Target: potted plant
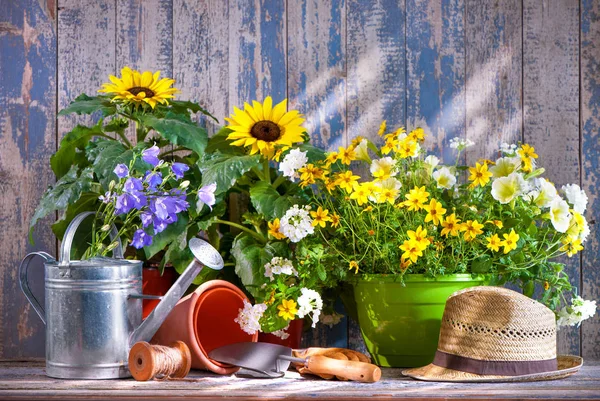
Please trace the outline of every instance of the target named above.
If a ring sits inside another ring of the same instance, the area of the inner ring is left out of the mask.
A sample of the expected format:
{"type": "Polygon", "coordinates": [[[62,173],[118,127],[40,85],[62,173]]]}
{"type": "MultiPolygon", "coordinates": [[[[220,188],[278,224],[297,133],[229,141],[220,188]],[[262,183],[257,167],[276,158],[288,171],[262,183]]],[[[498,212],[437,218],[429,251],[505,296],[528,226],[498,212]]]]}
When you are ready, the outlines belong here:
{"type": "MultiPolygon", "coordinates": [[[[503,145],[497,161],[480,160],[474,166],[442,165],[437,157],[423,151],[424,132],[420,127],[407,134],[403,128],[388,133],[384,122],[379,131],[384,144],[379,148],[366,139],[356,138],[350,146],[328,154],[301,175],[301,185],[316,186],[310,205],[326,224],[311,246],[324,248],[327,257],[321,260],[341,282],[353,285],[354,302],[345,302],[351,311],[355,308],[365,342],[376,363],[383,366],[421,366],[431,362],[435,352],[441,319],[446,299],[452,292],[471,286],[486,284],[500,285],[509,282],[519,285],[527,296],[533,296],[537,287],[541,287],[540,300],[557,312],[562,322],[576,323],[594,314],[595,304],[577,298],[562,265],[552,260],[564,253],[571,257],[580,250],[589,232],[588,225],[582,215],[587,199],[577,185],[562,187],[567,199],[562,198],[552,183],[541,177],[544,170],[536,166],[537,155],[531,145],[503,145]],[[560,310],[569,293],[574,298],[573,306],[560,310]],[[362,177],[354,171],[369,171],[362,177]]],[[[453,139],[450,146],[456,149],[458,161],[463,150],[472,144],[469,140],[453,139]]]]}

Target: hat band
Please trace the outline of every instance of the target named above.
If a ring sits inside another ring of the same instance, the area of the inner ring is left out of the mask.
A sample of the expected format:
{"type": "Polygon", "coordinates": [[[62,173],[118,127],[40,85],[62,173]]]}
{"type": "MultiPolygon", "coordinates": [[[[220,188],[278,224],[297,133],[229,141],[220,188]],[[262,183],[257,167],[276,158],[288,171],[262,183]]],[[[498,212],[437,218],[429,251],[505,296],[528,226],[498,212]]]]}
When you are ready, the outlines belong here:
{"type": "Polygon", "coordinates": [[[433,363],[437,366],[454,370],[482,375],[513,376],[519,376],[554,371],[558,370],[557,358],[546,360],[516,361],[491,361],[475,359],[467,357],[450,354],[437,349],[433,363]]]}

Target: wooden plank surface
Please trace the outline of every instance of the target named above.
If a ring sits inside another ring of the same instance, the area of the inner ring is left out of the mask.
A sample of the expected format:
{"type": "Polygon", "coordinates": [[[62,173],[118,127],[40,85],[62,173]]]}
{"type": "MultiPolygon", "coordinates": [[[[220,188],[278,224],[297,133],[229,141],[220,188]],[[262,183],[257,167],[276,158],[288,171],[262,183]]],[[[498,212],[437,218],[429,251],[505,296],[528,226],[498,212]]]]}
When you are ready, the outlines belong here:
{"type": "MultiPolygon", "coordinates": [[[[582,296],[586,299],[600,300],[600,239],[598,228],[600,221],[600,197],[597,192],[600,185],[600,44],[600,3],[595,0],[582,0],[581,7],[581,115],[582,184],[588,195],[589,199],[586,216],[587,220],[595,220],[596,224],[591,227],[591,233],[582,256],[582,296]]],[[[582,324],[582,354],[584,358],[600,359],[600,316],[596,316],[582,324]]]]}
{"type": "Polygon", "coordinates": [[[425,145],[427,150],[440,156],[444,162],[452,164],[455,160],[456,152],[449,147],[449,139],[456,137],[464,137],[465,133],[465,0],[407,0],[406,5],[406,41],[407,85],[406,90],[407,130],[421,126],[427,134],[425,145]]]}
{"type": "Polygon", "coordinates": [[[518,23],[522,15],[522,0],[502,0],[493,2],[474,0],[466,0],[466,7],[466,106],[466,136],[476,144],[466,152],[468,165],[472,165],[481,158],[497,159],[499,146],[504,142],[515,143],[522,140],[522,25],[518,23]]]}
{"type": "Polygon", "coordinates": [[[302,377],[294,371],[288,371],[284,377],[279,379],[246,379],[233,376],[222,376],[200,371],[192,371],[186,380],[137,382],[132,379],[124,380],[61,380],[45,377],[42,366],[18,363],[2,363],[0,367],[0,399],[71,399],[93,400],[98,399],[124,400],[139,399],[164,400],[183,397],[187,400],[228,399],[254,399],[267,400],[276,399],[313,400],[317,399],[339,400],[375,398],[443,399],[481,400],[486,399],[535,399],[539,400],[562,399],[600,399],[600,366],[584,366],[581,371],[572,377],[561,380],[540,382],[505,383],[439,383],[418,381],[402,376],[399,369],[383,369],[381,381],[370,384],[336,380],[328,381],[312,377],[302,377]]]}
{"type": "MultiPolygon", "coordinates": [[[[29,222],[43,192],[54,178],[49,168],[49,158],[56,148],[56,127],[55,123],[56,103],[56,7],[54,3],[26,0],[17,2],[5,1],[0,3],[0,130],[0,257],[0,358],[28,358],[44,354],[44,326],[21,292],[18,282],[17,268],[26,253],[36,250],[44,250],[54,254],[56,243],[49,228],[50,219],[39,222],[34,234],[35,246],[27,241],[29,222]]],[[[43,269],[32,263],[30,284],[33,292],[43,300],[43,269]]]]}
{"type": "MultiPolygon", "coordinates": [[[[579,5],[577,1],[552,0],[524,0],[523,6],[524,54],[523,65],[524,141],[534,146],[539,157],[538,161],[546,168],[546,175],[559,189],[562,185],[580,182],[579,125],[579,5]]],[[[558,345],[560,352],[578,354],[580,350],[579,327],[569,327],[559,330],[558,345]]],[[[579,258],[565,258],[561,260],[567,263],[566,269],[572,284],[579,287],[581,274],[579,258]]]]}
{"type": "MultiPolygon", "coordinates": [[[[229,88],[229,7],[227,1],[219,0],[208,0],[199,2],[195,0],[173,0],[174,33],[173,44],[173,54],[174,76],[176,80],[176,86],[182,93],[177,96],[182,99],[189,99],[198,103],[206,108],[218,118],[221,123],[225,123],[223,118],[231,113],[228,96],[229,88]]],[[[201,123],[212,134],[220,128],[214,121],[202,116],[201,123]]]]}

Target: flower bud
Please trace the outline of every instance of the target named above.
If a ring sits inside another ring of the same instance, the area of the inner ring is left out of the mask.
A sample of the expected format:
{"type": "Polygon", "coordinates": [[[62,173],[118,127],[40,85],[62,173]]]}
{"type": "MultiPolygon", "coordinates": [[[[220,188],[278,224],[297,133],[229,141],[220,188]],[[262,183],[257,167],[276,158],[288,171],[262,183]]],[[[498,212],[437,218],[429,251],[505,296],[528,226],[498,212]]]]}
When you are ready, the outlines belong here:
{"type": "Polygon", "coordinates": [[[109,191],[112,191],[114,188],[116,184],[117,183],[113,180],[111,180],[109,184],[109,191]]]}
{"type": "Polygon", "coordinates": [[[116,242],[113,242],[109,245],[108,246],[106,249],[108,251],[110,251],[114,249],[118,246],[118,242],[114,241],[116,242]]]}
{"type": "Polygon", "coordinates": [[[105,225],[101,227],[101,231],[104,232],[110,231],[111,227],[109,224],[105,224],[105,225]]]}
{"type": "Polygon", "coordinates": [[[188,187],[190,185],[190,181],[188,180],[184,180],[186,181],[181,182],[179,186],[180,189],[184,189],[188,187]]]}
{"type": "Polygon", "coordinates": [[[525,175],[525,180],[529,180],[529,179],[537,177],[542,175],[545,171],[545,169],[543,168],[539,168],[525,175]]]}

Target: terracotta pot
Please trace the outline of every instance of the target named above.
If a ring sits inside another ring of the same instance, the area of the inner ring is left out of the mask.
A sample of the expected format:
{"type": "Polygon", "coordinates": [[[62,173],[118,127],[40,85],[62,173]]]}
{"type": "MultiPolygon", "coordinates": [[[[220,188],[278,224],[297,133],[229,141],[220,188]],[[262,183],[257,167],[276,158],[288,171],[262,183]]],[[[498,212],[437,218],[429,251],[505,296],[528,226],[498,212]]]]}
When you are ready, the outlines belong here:
{"type": "MultiPolygon", "coordinates": [[[[165,295],[175,281],[176,277],[175,271],[167,266],[161,276],[160,271],[157,267],[144,267],[142,275],[142,293],[146,295],[158,295],[160,296],[165,295]]],[[[147,317],[161,300],[143,300],[143,320],[147,317]]]]}
{"type": "Polygon", "coordinates": [[[258,338],[258,342],[263,342],[281,345],[294,349],[300,348],[302,334],[303,330],[304,320],[302,319],[296,319],[291,321],[289,326],[286,331],[290,336],[284,340],[272,334],[268,333],[259,333],[258,338]]]}
{"type": "Polygon", "coordinates": [[[208,353],[214,349],[226,345],[239,342],[256,342],[259,334],[247,335],[234,320],[247,299],[243,292],[230,283],[222,280],[212,280],[201,285],[192,293],[181,299],[153,337],[152,342],[156,344],[169,345],[176,341],[184,341],[190,349],[192,356],[192,368],[209,370],[219,374],[228,375],[236,372],[240,368],[218,362],[208,358],[208,353]]]}

